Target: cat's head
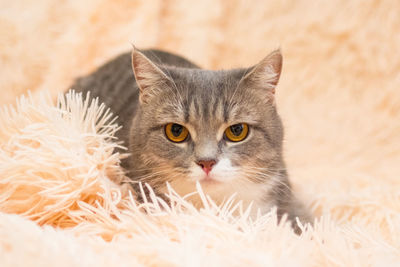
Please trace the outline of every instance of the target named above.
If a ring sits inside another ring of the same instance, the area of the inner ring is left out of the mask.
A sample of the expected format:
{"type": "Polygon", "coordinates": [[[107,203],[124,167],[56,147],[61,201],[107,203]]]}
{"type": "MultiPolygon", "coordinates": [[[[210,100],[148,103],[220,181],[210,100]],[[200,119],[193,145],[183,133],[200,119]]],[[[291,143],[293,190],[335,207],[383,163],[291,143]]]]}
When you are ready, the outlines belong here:
{"type": "Polygon", "coordinates": [[[274,178],[278,177],[283,165],[281,153],[282,147],[283,129],[275,105],[274,95],[281,71],[282,57],[279,51],[275,51],[251,68],[216,71],[198,69],[179,68],[157,65],[136,49],[132,52],[132,64],[135,77],[140,90],[140,104],[132,125],[130,137],[130,151],[132,155],[132,163],[133,175],[135,179],[148,183],[161,192],[165,191],[165,183],[169,182],[178,193],[185,194],[195,191],[196,181],[200,182],[206,193],[219,198],[229,197],[229,195],[242,189],[264,186],[266,191],[274,178]]]}

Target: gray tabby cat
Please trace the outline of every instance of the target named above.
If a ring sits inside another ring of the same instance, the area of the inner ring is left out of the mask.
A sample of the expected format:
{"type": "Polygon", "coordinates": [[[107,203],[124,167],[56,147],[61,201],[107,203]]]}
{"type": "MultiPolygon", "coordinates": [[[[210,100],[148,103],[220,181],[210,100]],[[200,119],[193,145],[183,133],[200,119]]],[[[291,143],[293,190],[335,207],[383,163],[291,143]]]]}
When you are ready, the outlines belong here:
{"type": "MultiPolygon", "coordinates": [[[[119,116],[118,123],[124,127],[118,134],[118,138],[128,144],[130,157],[125,165],[133,181],[147,182],[161,195],[167,192],[166,181],[182,196],[195,191],[196,182],[200,182],[204,191],[219,204],[233,194],[246,205],[253,202],[254,212],[259,208],[262,214],[268,212],[273,206],[277,207],[279,218],[286,212],[293,223],[295,216],[306,223],[310,218],[304,208],[293,196],[282,154],[283,127],[277,112],[274,95],[281,71],[282,59],[280,51],[273,52],[253,67],[240,69],[214,71],[202,69],[182,57],[157,50],[147,50],[141,51],[134,49],[132,53],[123,54],[105,65],[89,76],[80,79],[71,87],[85,92],[89,90],[119,116]]],[[[197,207],[202,203],[197,195],[193,195],[190,199],[197,207]]]]}

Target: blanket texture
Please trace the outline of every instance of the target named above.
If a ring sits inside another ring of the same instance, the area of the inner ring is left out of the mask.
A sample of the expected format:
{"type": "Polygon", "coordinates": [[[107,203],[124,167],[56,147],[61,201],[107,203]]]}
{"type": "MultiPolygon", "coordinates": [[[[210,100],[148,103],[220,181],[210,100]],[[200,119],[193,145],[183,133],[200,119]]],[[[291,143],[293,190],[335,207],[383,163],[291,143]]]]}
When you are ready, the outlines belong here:
{"type": "Polygon", "coordinates": [[[400,2],[394,1],[244,1],[240,0],[198,1],[151,0],[147,1],[10,1],[0,0],[0,102],[3,106],[0,111],[0,266],[329,266],[400,266],[400,53],[396,53],[400,45],[400,2]],[[218,207],[198,189],[206,207],[198,211],[171,189],[169,195],[174,205],[168,207],[153,195],[143,204],[136,203],[134,194],[126,187],[121,185],[125,178],[119,164],[124,155],[114,152],[118,142],[112,137],[119,127],[113,123],[113,117],[101,103],[73,93],[56,97],[59,92],[64,92],[77,76],[87,74],[112,57],[131,48],[131,42],[140,48],[157,47],[181,54],[206,68],[216,69],[253,65],[274,48],[281,47],[284,58],[283,72],[277,90],[278,107],[285,126],[285,156],[295,192],[317,217],[314,226],[301,226],[304,230],[301,236],[294,235],[287,223],[277,224],[275,210],[254,220],[249,219],[247,211],[230,200],[218,207]]]}

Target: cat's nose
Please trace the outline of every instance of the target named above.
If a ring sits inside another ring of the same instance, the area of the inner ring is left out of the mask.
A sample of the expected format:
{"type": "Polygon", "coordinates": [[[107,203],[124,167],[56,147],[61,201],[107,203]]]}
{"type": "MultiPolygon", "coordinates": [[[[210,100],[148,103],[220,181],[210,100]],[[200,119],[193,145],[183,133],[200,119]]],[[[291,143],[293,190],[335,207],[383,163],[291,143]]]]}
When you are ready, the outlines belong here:
{"type": "Polygon", "coordinates": [[[203,170],[208,176],[208,174],[212,169],[215,164],[216,164],[216,160],[212,159],[210,160],[199,160],[196,162],[203,170]]]}

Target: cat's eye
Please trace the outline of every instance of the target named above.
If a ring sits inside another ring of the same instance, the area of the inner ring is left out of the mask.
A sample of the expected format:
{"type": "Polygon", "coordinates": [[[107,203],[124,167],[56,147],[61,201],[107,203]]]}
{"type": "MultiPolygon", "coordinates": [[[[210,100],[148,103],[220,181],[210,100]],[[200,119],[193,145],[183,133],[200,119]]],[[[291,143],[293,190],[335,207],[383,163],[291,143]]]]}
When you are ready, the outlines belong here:
{"type": "Polygon", "coordinates": [[[173,142],[178,143],[182,142],[186,140],[189,134],[188,130],[183,126],[179,124],[173,123],[167,123],[169,124],[165,125],[165,133],[168,139],[173,142]]]}
{"type": "Polygon", "coordinates": [[[249,128],[247,124],[243,123],[238,123],[240,124],[236,124],[232,125],[225,130],[224,134],[226,139],[233,142],[238,142],[243,140],[247,137],[249,128]]]}

